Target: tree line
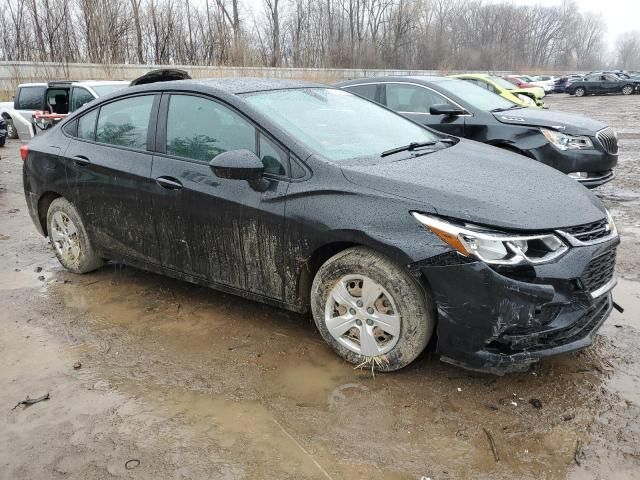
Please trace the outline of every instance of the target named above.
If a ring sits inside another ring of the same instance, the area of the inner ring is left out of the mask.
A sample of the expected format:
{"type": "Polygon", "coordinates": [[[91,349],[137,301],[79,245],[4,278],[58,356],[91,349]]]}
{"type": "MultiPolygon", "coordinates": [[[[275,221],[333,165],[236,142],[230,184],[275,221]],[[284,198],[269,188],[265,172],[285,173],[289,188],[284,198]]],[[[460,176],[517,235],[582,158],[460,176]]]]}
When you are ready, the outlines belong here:
{"type": "Polygon", "coordinates": [[[586,70],[603,67],[640,68],[640,32],[628,32],[620,35],[612,55],[605,46],[606,26],[601,16],[581,11],[576,0],[566,0],[558,6],[518,5],[508,2],[498,3],[479,0],[5,0],[0,7],[4,42],[0,46],[0,59],[19,61],[204,65],[425,69],[454,70],[474,69],[489,70],[586,70]]]}

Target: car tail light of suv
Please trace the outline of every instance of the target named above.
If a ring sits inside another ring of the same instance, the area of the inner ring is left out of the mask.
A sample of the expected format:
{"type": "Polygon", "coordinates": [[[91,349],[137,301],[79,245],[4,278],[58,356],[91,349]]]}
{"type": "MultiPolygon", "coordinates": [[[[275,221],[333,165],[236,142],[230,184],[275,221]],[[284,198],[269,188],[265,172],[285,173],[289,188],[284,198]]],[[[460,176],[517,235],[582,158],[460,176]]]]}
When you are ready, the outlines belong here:
{"type": "Polygon", "coordinates": [[[20,154],[23,161],[26,161],[28,154],[28,146],[25,144],[20,147],[20,154]]]}

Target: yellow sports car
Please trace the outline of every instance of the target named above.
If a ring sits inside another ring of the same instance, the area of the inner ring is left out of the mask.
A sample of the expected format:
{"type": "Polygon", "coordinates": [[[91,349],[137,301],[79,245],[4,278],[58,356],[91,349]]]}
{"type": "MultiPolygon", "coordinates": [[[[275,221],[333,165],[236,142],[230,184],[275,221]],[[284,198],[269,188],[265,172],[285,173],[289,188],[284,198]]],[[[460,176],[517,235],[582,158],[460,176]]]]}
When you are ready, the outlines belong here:
{"type": "Polygon", "coordinates": [[[493,92],[516,104],[528,107],[544,107],[544,103],[542,99],[545,95],[544,89],[540,87],[526,88],[520,88],[506,80],[499,77],[486,74],[461,74],[451,76],[453,77],[468,81],[493,92]]]}

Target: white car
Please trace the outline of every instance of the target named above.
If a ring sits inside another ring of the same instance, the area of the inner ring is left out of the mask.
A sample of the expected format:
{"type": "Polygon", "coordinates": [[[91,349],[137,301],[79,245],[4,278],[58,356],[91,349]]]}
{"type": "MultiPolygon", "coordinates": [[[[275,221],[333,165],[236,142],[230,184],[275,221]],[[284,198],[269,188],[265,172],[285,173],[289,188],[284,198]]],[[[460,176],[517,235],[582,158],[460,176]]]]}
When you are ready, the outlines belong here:
{"type": "Polygon", "coordinates": [[[26,83],[18,85],[13,102],[6,102],[0,103],[0,114],[7,122],[7,137],[28,140],[36,133],[32,124],[34,113],[38,111],[48,112],[52,114],[65,115],[76,110],[84,105],[97,98],[129,85],[128,81],[101,81],[90,80],[86,81],[54,81],[46,83],[26,83]]]}
{"type": "Polygon", "coordinates": [[[543,76],[526,76],[519,76],[529,83],[533,85],[541,87],[544,89],[545,93],[549,93],[553,91],[555,87],[555,80],[557,77],[543,75],[543,76]]]}

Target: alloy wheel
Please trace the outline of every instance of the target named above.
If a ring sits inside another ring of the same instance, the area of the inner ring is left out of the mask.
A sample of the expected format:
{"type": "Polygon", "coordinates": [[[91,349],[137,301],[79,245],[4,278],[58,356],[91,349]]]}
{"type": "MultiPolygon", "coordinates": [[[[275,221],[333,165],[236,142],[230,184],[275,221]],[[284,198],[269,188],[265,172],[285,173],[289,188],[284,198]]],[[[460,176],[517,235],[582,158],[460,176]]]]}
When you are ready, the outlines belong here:
{"type": "Polygon", "coordinates": [[[366,357],[373,357],[389,353],[398,342],[401,330],[401,319],[393,298],[382,286],[370,278],[363,275],[346,275],[339,280],[328,295],[325,307],[325,323],[329,332],[338,342],[351,351],[366,357]]]}
{"type": "Polygon", "coordinates": [[[625,95],[631,95],[629,94],[633,93],[633,87],[632,87],[628,85],[624,87],[623,86],[622,93],[625,95]]]}

